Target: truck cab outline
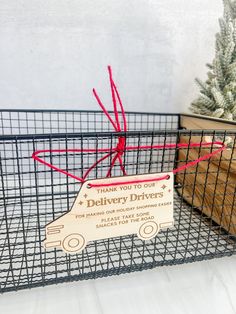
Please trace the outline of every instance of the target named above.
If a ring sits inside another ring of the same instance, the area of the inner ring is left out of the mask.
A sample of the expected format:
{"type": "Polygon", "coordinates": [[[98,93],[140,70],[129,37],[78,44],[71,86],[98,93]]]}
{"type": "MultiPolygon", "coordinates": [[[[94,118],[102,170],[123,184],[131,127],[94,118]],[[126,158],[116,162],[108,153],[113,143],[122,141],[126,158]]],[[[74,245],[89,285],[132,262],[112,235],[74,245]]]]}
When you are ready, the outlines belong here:
{"type": "MultiPolygon", "coordinates": [[[[101,221],[102,206],[99,206],[91,211],[86,208],[85,207],[86,198],[92,189],[88,189],[90,183],[97,181],[101,182],[109,179],[97,179],[93,180],[88,180],[83,183],[75,200],[70,210],[59,217],[50,223],[46,225],[46,238],[44,241],[44,246],[46,249],[51,248],[60,248],[66,253],[72,254],[81,252],[86,246],[88,242],[92,241],[133,234],[137,234],[138,238],[144,241],[153,239],[162,229],[166,229],[174,225],[173,212],[173,199],[164,211],[155,206],[148,209],[149,215],[134,208],[135,216],[131,224],[131,220],[125,221],[126,220],[121,221],[119,217],[129,217],[133,215],[132,213],[117,214],[114,216],[114,211],[111,206],[106,206],[109,210],[104,209],[106,212],[105,219],[106,223],[102,224],[101,221]],[[91,218],[87,216],[91,214],[91,218]]],[[[114,177],[112,180],[120,180],[124,181],[125,178],[136,177],[137,176],[114,177]]],[[[170,177],[170,184],[173,190],[173,174],[170,177]]],[[[141,175],[150,177],[157,176],[157,174],[149,174],[147,175],[141,175]]],[[[159,185],[163,184],[162,181],[155,183],[159,185]]],[[[113,205],[113,207],[118,208],[118,205],[113,205]]],[[[130,212],[132,212],[132,207],[130,207],[130,212]]]]}

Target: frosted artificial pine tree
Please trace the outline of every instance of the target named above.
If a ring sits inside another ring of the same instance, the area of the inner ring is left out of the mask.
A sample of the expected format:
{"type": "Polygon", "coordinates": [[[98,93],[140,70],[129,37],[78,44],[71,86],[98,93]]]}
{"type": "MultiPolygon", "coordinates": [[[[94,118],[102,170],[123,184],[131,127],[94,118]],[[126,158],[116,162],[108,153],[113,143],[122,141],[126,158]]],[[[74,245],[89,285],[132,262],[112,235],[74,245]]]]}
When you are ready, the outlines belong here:
{"type": "Polygon", "coordinates": [[[220,28],[220,32],[216,34],[216,44],[215,48],[216,52],[215,57],[212,64],[206,64],[210,71],[207,73],[208,77],[205,83],[196,78],[197,83],[200,87],[200,95],[191,105],[190,109],[193,113],[231,120],[236,120],[236,0],[223,0],[224,6],[224,17],[219,20],[220,28]]]}

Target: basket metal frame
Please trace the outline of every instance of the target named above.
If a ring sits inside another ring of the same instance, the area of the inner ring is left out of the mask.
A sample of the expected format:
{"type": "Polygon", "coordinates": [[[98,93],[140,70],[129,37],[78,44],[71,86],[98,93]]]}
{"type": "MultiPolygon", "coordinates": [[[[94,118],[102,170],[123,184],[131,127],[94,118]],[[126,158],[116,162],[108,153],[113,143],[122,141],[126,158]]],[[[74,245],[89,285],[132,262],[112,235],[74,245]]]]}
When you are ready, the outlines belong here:
{"type": "MultiPolygon", "coordinates": [[[[183,135],[193,139],[197,136],[203,142],[205,136],[222,137],[231,136],[234,140],[234,150],[236,146],[236,123],[232,122],[232,130],[187,130],[180,127],[180,114],[127,112],[130,131],[117,133],[112,132],[102,115],[101,111],[49,110],[12,110],[2,109],[0,115],[0,174],[0,293],[63,282],[90,279],[153,268],[157,266],[180,264],[236,254],[236,235],[232,235],[220,225],[216,224],[211,217],[204,215],[201,208],[196,208],[184,200],[180,192],[178,184],[175,180],[175,227],[162,232],[152,240],[144,242],[133,235],[91,242],[82,254],[68,255],[56,249],[45,251],[42,247],[46,224],[69,210],[74,198],[78,192],[80,184],[67,177],[34,162],[31,158],[32,151],[43,148],[50,149],[57,147],[114,147],[119,136],[125,137],[128,144],[135,145],[172,142],[176,144],[183,135]],[[51,129],[56,132],[47,132],[51,129]]],[[[135,174],[170,171],[180,162],[188,162],[179,158],[179,148],[163,151],[152,150],[148,151],[141,149],[136,151],[124,151],[124,164],[129,174],[135,174]]],[[[69,154],[48,156],[44,157],[70,171],[75,171],[81,174],[101,155],[96,153],[79,153],[74,156],[69,154]]],[[[107,160],[91,173],[90,178],[102,177],[112,161],[107,160]]],[[[236,196],[232,204],[222,204],[222,216],[225,205],[231,207],[231,216],[235,215],[236,196]]],[[[118,165],[114,169],[113,176],[120,175],[118,165]]],[[[226,180],[225,185],[234,184],[234,190],[236,195],[236,183],[226,180]]],[[[184,175],[198,170],[197,165],[195,170],[186,170],[184,175]]],[[[232,154],[228,164],[235,162],[232,154]]],[[[197,184],[196,180],[192,184],[193,192],[197,184]]],[[[218,157],[220,162],[222,153],[218,157]]],[[[209,165],[210,160],[204,162],[209,165]]]]}

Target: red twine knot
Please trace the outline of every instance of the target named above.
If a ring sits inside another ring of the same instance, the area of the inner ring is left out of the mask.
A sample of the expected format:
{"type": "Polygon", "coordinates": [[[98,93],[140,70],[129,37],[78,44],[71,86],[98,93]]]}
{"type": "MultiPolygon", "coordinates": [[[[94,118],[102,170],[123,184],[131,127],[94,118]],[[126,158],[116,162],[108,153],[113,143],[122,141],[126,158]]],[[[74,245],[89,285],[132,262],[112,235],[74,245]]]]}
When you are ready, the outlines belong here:
{"type": "Polygon", "coordinates": [[[118,155],[122,155],[124,152],[126,141],[125,142],[125,137],[119,137],[117,146],[116,147],[116,151],[120,154],[118,155]]]}

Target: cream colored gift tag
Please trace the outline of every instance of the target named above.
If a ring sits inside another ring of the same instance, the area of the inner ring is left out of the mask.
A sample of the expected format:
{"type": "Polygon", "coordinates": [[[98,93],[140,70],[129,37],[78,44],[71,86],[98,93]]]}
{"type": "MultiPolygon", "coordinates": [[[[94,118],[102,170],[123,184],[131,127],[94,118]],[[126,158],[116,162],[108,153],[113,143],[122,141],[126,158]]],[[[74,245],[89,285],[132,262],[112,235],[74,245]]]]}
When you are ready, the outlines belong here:
{"type": "Polygon", "coordinates": [[[149,240],[156,236],[160,230],[173,226],[173,172],[161,173],[100,179],[86,181],[82,186],[70,211],[47,225],[46,228],[46,238],[44,242],[45,248],[59,247],[67,253],[77,253],[83,250],[89,241],[103,239],[131,234],[136,234],[141,240],[149,240]],[[169,179],[152,182],[124,184],[107,187],[90,187],[90,184],[105,184],[119,182],[125,182],[147,180],[162,177],[169,174],[169,179]]]}

